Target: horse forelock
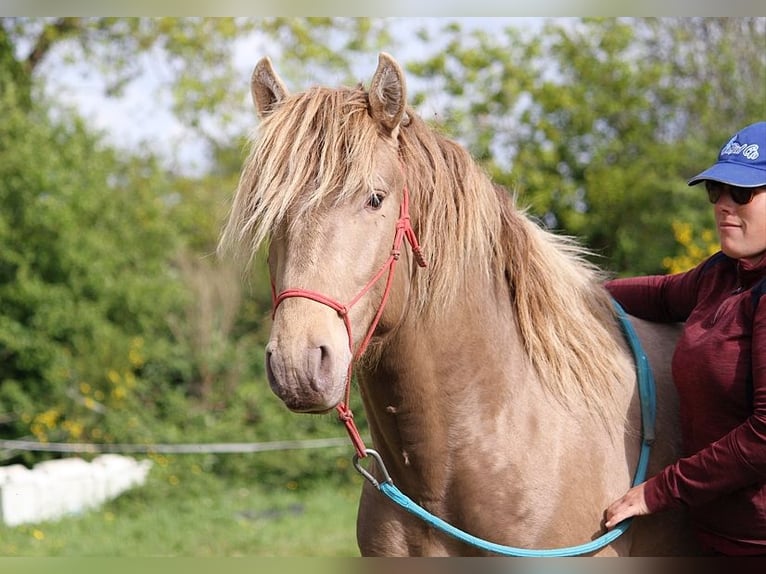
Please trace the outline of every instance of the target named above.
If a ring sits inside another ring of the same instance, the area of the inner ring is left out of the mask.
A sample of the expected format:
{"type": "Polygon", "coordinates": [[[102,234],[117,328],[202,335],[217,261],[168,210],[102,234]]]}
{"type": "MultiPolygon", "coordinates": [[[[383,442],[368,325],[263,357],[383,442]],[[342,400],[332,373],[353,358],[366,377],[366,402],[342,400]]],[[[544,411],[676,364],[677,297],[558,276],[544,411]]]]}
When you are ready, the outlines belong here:
{"type": "Polygon", "coordinates": [[[221,238],[221,248],[250,261],[259,247],[274,231],[287,222],[298,222],[321,205],[339,204],[376,185],[373,163],[373,153],[379,137],[374,123],[367,113],[367,94],[360,88],[331,89],[318,87],[289,97],[283,101],[264,119],[251,136],[249,154],[244,164],[228,221],[221,238]]]}

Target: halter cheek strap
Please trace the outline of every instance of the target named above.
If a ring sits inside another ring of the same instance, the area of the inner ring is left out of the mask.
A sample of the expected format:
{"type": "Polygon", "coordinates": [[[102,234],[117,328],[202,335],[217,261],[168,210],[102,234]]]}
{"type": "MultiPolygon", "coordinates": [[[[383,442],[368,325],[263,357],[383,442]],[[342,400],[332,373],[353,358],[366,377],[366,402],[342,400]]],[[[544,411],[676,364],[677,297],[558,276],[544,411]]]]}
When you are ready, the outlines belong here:
{"type": "Polygon", "coordinates": [[[396,230],[390,255],[386,261],[368,282],[348,303],[344,304],[319,292],[298,288],[290,288],[277,293],[272,277],[271,284],[273,306],[272,319],[282,301],[291,298],[305,298],[327,306],[336,311],[343,321],[348,337],[348,344],[352,357],[346,375],[344,400],[336,406],[339,418],[344,424],[358,456],[364,459],[367,450],[355,424],[349,404],[353,368],[355,363],[364,353],[380,320],[391,290],[395,266],[400,258],[402,241],[406,239],[412,250],[415,260],[419,266],[425,268],[427,264],[422,254],[421,249],[411,223],[409,213],[409,192],[405,184],[399,215],[396,224],[396,230]],[[352,307],[387,273],[384,291],[376,313],[358,349],[354,352],[354,342],[349,314],[352,307]]]}

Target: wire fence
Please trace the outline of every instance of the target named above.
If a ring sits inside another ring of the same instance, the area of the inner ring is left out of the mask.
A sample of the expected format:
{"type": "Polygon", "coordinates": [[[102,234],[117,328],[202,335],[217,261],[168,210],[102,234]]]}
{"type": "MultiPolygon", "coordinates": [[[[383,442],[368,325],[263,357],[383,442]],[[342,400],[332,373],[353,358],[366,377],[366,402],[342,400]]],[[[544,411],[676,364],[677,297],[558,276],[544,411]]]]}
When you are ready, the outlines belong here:
{"type": "Polygon", "coordinates": [[[178,444],[114,444],[41,442],[29,440],[6,440],[0,439],[0,453],[26,451],[39,452],[81,454],[242,454],[272,451],[282,451],[327,448],[345,446],[351,446],[347,437],[299,440],[287,440],[252,443],[200,443],[178,444]]]}

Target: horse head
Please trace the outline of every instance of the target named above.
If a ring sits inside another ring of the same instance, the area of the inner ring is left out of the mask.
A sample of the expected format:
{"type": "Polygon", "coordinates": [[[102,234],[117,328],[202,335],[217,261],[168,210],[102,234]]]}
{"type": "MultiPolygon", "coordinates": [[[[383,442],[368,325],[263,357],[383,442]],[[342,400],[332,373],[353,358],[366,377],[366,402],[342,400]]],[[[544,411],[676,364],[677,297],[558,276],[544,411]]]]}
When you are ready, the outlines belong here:
{"type": "Polygon", "coordinates": [[[343,401],[354,359],[363,354],[376,326],[380,332],[390,328],[401,314],[405,288],[404,272],[394,273],[404,239],[417,244],[409,224],[404,177],[399,158],[397,135],[406,116],[406,90],[401,68],[389,55],[381,54],[369,90],[317,88],[291,96],[266,57],[257,64],[252,75],[251,95],[262,124],[240,183],[237,201],[245,202],[246,219],[229,226],[228,232],[251,233],[255,243],[269,236],[268,260],[274,298],[273,324],[266,352],[266,371],[271,388],[291,410],[299,412],[325,412],[343,401]],[[387,297],[390,301],[384,310],[382,306],[387,297]]]}

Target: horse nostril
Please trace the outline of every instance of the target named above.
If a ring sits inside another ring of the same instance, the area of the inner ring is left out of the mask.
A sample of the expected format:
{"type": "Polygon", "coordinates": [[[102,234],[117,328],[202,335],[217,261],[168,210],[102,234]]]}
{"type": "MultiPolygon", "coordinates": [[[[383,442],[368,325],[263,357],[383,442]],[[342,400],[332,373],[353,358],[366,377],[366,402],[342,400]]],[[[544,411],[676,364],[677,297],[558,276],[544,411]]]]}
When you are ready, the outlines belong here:
{"type": "Polygon", "coordinates": [[[329,380],[333,377],[334,357],[329,346],[319,346],[320,354],[320,375],[324,378],[329,380]]]}
{"type": "Polygon", "coordinates": [[[318,391],[322,388],[331,383],[333,371],[332,366],[333,362],[332,353],[329,347],[321,344],[320,346],[308,349],[308,356],[310,379],[310,383],[313,388],[318,391]]]}
{"type": "Polygon", "coordinates": [[[272,386],[273,386],[275,380],[273,367],[272,366],[272,358],[273,354],[272,351],[267,349],[265,356],[265,367],[266,371],[267,379],[272,386]]]}

